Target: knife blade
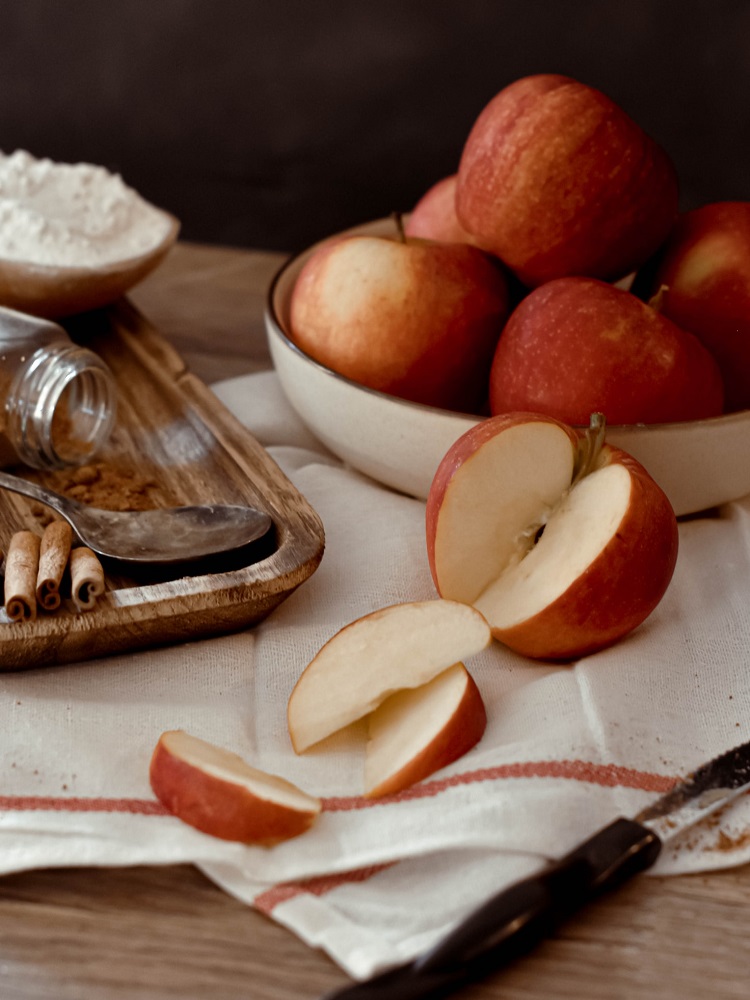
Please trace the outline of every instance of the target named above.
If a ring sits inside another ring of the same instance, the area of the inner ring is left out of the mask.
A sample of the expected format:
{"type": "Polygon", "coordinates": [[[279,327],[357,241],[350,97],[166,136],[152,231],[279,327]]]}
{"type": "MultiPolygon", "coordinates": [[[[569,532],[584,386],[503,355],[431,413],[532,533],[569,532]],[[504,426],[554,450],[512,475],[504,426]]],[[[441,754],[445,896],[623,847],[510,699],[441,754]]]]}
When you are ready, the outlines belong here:
{"type": "Polygon", "coordinates": [[[585,904],[654,864],[664,845],[750,789],[750,741],[712,759],[675,784],[671,790],[632,818],[620,817],[538,873],[505,888],[477,908],[435,946],[417,958],[366,980],[327,994],[322,1000],[413,1000],[446,997],[532,949],[585,904]]]}

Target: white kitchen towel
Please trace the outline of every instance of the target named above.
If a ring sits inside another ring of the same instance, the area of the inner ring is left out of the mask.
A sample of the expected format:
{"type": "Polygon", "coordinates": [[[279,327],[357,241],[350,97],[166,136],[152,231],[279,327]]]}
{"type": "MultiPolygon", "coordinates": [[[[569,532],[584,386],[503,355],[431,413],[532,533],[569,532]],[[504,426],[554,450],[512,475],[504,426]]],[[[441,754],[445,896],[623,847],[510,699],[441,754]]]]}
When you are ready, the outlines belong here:
{"type": "MultiPolygon", "coordinates": [[[[249,427],[320,514],[326,529],[326,552],[317,572],[259,627],[231,636],[71,665],[0,675],[2,746],[0,801],[0,872],[55,866],[194,863],[226,891],[267,913],[359,978],[418,953],[493,891],[558,856],[619,814],[631,815],[704,760],[750,737],[750,498],[680,525],[680,555],[673,583],[652,617],[624,642],[569,666],[532,663],[496,644],[467,663],[487,705],[488,728],[480,743],[464,758],[398,796],[373,802],[362,798],[362,732],[355,727],[301,757],[293,753],[286,728],[286,703],[297,677],[324,641],[352,619],[390,603],[436,597],[428,570],[424,537],[424,504],[387,489],[344,466],[308,433],[285,402],[273,372],[232,379],[215,387],[218,396],[249,427]],[[262,769],[277,773],[324,799],[324,811],[310,832],[270,849],[228,843],[206,836],[166,814],[148,785],[148,760],[161,732],[178,728],[228,748],[262,769]]],[[[653,871],[663,874],[713,869],[750,861],[750,801],[743,799],[663,853],[653,871]]]]}

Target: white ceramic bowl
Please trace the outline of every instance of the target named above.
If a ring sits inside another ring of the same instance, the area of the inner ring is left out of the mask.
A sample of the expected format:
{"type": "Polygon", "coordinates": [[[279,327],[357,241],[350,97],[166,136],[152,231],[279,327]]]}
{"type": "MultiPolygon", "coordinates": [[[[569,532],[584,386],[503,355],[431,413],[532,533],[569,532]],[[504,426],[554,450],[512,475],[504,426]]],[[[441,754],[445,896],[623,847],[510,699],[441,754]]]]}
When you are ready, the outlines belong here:
{"type": "MultiPolygon", "coordinates": [[[[452,442],[481,418],[464,415],[405,401],[359,385],[316,362],[294,345],[288,336],[290,296],[299,271],[315,246],[286,262],[270,286],[265,318],[268,340],[273,362],[289,402],[313,433],[335,454],[355,468],[392,488],[421,499],[426,498],[437,466],[452,442]]],[[[697,513],[750,494],[750,410],[705,420],[674,424],[609,426],[606,440],[628,451],[642,463],[667,493],[678,515],[697,513]]],[[[346,231],[352,233],[384,234],[393,232],[393,220],[383,219],[346,231]]]]}

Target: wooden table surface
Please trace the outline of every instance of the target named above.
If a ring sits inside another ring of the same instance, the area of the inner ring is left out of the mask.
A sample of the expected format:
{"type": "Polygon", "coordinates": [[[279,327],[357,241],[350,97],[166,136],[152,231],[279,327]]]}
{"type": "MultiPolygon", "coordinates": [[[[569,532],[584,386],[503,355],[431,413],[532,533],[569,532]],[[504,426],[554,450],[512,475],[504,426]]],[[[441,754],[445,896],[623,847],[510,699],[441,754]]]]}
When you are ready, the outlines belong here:
{"type": "MultiPolygon", "coordinates": [[[[221,892],[190,866],[158,868],[49,870],[17,874],[0,878],[0,1000],[198,1000],[311,1000],[349,980],[326,956],[308,948],[286,930],[221,892]]],[[[750,866],[713,874],[660,879],[645,875],[588,909],[531,956],[460,995],[469,1000],[611,1000],[719,1000],[750,997],[750,866]]],[[[269,367],[261,318],[267,284],[284,258],[280,255],[180,243],[160,269],[133,292],[131,298],[180,351],[193,370],[206,381],[269,367]]]]}

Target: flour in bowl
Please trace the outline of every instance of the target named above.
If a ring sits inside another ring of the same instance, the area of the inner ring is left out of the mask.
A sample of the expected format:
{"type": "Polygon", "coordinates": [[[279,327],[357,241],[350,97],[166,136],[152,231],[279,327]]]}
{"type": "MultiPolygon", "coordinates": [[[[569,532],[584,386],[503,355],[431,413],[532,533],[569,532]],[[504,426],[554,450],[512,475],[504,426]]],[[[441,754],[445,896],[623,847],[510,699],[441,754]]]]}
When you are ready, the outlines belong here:
{"type": "Polygon", "coordinates": [[[172,217],[146,201],[116,174],[112,174],[103,167],[84,163],[66,164],[35,158],[26,151],[18,150],[10,155],[0,154],[0,259],[50,266],[94,267],[121,262],[151,251],[165,239],[175,225],[172,217]]]}

